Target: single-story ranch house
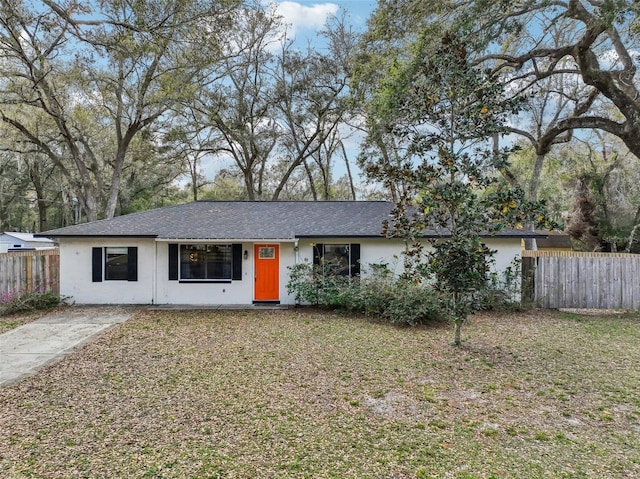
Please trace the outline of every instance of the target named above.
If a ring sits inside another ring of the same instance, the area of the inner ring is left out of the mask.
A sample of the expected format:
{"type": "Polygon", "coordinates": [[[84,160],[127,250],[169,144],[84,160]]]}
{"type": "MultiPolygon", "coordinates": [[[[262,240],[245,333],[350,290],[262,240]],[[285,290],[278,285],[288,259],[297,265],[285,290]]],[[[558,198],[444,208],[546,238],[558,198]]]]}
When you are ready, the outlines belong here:
{"type": "MultiPolygon", "coordinates": [[[[60,294],[79,304],[153,304],[204,305],[277,303],[294,304],[294,297],[286,292],[290,267],[301,262],[313,262],[331,266],[342,274],[356,275],[370,263],[386,263],[392,268],[401,266],[402,241],[381,237],[382,221],[389,218],[394,204],[385,201],[267,202],[243,201],[198,201],[52,230],[38,235],[57,239],[60,250],[60,294]]],[[[496,250],[496,269],[503,269],[520,256],[522,237],[542,235],[521,230],[507,230],[494,237],[486,238],[486,246],[496,250]]]]}

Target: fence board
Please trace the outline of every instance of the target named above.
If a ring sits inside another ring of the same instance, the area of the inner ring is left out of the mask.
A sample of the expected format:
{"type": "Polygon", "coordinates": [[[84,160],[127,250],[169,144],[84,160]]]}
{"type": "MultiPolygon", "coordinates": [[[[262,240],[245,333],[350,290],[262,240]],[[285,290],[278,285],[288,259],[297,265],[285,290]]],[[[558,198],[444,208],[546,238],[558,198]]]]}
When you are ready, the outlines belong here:
{"type": "Polygon", "coordinates": [[[619,253],[585,253],[542,251],[523,251],[523,257],[535,259],[534,280],[534,297],[542,307],[551,308],[633,309],[640,309],[640,255],[619,253]]]}
{"type": "Polygon", "coordinates": [[[57,250],[46,250],[42,251],[27,251],[4,253],[0,253],[0,295],[19,294],[36,291],[51,291],[55,294],[59,294],[59,254],[57,250]]]}

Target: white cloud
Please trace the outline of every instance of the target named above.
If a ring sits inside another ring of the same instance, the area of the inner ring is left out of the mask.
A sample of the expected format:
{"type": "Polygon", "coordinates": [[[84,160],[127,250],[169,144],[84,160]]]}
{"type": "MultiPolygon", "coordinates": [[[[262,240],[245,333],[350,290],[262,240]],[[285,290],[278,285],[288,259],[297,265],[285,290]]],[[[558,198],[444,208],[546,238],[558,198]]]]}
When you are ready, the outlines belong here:
{"type": "Polygon", "coordinates": [[[283,1],[274,3],[277,13],[281,15],[286,23],[290,25],[294,33],[299,30],[308,29],[312,29],[316,30],[322,28],[325,24],[329,16],[334,15],[339,11],[339,5],[332,3],[320,3],[307,6],[297,2],[287,1],[283,1]]]}

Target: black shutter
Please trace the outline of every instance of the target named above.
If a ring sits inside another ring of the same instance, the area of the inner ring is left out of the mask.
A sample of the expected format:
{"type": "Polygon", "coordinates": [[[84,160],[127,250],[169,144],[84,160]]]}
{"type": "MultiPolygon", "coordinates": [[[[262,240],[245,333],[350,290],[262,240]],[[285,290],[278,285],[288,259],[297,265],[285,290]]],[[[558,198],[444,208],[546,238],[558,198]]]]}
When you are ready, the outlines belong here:
{"type": "Polygon", "coordinates": [[[353,276],[360,276],[360,244],[355,243],[350,245],[351,267],[350,274],[353,276]]]}
{"type": "Polygon", "coordinates": [[[138,247],[128,247],[128,278],[127,276],[128,281],[138,281],[138,247]]]}
{"type": "Polygon", "coordinates": [[[242,280],[242,265],[243,257],[242,244],[232,244],[232,280],[242,280]]]}
{"type": "Polygon", "coordinates": [[[320,265],[321,263],[321,259],[324,255],[324,245],[320,243],[316,243],[313,247],[313,264],[316,265],[320,265]]]}
{"type": "Polygon", "coordinates": [[[102,261],[103,256],[101,247],[92,247],[92,282],[102,282],[102,261]]]}
{"type": "Polygon", "coordinates": [[[178,280],[178,244],[168,244],[168,280],[178,280]]]}

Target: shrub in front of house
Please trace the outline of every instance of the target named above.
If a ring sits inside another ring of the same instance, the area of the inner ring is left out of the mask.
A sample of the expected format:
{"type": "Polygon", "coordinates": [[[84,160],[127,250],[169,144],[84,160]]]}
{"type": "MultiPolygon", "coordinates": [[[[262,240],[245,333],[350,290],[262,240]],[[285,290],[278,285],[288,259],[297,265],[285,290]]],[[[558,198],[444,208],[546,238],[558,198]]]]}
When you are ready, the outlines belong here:
{"type": "Polygon", "coordinates": [[[525,309],[529,305],[523,304],[522,299],[521,260],[514,260],[511,265],[501,272],[492,272],[489,277],[486,286],[475,295],[478,303],[478,310],[503,310],[512,311],[525,309]]]}
{"type": "Polygon", "coordinates": [[[303,263],[290,267],[290,280],[287,286],[290,294],[295,294],[297,303],[363,314],[369,317],[383,319],[397,325],[409,325],[413,326],[441,319],[440,304],[435,291],[430,286],[410,284],[393,276],[385,265],[369,265],[370,273],[361,278],[327,274],[317,265],[303,263]]]}
{"type": "MultiPolygon", "coordinates": [[[[297,304],[311,305],[331,309],[362,314],[368,317],[385,320],[393,324],[413,326],[443,320],[447,305],[430,284],[418,284],[395,277],[385,264],[372,264],[367,266],[364,277],[352,277],[328,274],[320,266],[302,263],[289,268],[290,280],[287,286],[290,294],[295,294],[297,304]]],[[[478,310],[518,310],[524,307],[520,300],[520,264],[516,262],[503,272],[491,274],[485,288],[472,295],[478,310]]]]}
{"type": "Polygon", "coordinates": [[[405,283],[399,281],[395,284],[393,297],[382,313],[383,317],[393,324],[402,325],[415,326],[421,324],[444,320],[445,316],[443,313],[442,304],[435,290],[431,287],[418,284],[405,283]]]}
{"type": "Polygon", "coordinates": [[[47,310],[52,309],[59,305],[61,301],[60,297],[49,291],[37,291],[22,294],[14,292],[3,293],[0,296],[0,316],[39,310],[47,310]]]}

